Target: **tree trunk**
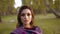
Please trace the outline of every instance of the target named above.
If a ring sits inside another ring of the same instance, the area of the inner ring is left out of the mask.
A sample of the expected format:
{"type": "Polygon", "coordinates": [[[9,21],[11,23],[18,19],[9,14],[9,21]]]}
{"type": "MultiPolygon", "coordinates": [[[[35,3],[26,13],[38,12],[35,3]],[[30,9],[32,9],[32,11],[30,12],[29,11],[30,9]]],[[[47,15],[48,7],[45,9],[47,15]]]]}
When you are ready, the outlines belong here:
{"type": "Polygon", "coordinates": [[[58,18],[60,18],[60,13],[59,15],[58,11],[54,10],[55,9],[52,9],[52,13],[58,18]]]}
{"type": "Polygon", "coordinates": [[[60,18],[60,16],[59,12],[52,8],[48,7],[49,11],[50,9],[52,13],[58,18],[60,18]]]}
{"type": "Polygon", "coordinates": [[[1,15],[0,17],[0,23],[1,21],[1,15]]]}
{"type": "Polygon", "coordinates": [[[0,24],[2,22],[1,15],[1,11],[0,14],[0,24]]]}
{"type": "Polygon", "coordinates": [[[60,16],[59,12],[54,9],[51,7],[49,7],[51,6],[46,4],[46,7],[58,18],[60,18],[60,16]]]}

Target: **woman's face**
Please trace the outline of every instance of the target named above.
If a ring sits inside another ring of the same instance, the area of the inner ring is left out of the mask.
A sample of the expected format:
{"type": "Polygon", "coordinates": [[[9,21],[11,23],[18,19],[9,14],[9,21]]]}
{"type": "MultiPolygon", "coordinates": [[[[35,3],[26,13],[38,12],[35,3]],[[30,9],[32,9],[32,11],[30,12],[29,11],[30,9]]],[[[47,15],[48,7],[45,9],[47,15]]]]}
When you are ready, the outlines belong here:
{"type": "Polygon", "coordinates": [[[21,20],[23,24],[30,24],[30,23],[32,19],[32,15],[30,10],[28,9],[24,9],[21,13],[21,20]]]}

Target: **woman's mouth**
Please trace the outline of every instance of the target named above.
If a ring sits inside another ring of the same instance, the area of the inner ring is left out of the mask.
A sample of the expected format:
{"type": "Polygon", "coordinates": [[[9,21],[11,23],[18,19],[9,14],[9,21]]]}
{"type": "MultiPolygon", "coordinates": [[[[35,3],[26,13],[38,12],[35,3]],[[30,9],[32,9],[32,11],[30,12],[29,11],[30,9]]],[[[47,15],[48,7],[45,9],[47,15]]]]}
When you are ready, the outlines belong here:
{"type": "Polygon", "coordinates": [[[28,22],[28,20],[24,20],[24,22],[28,22]]]}

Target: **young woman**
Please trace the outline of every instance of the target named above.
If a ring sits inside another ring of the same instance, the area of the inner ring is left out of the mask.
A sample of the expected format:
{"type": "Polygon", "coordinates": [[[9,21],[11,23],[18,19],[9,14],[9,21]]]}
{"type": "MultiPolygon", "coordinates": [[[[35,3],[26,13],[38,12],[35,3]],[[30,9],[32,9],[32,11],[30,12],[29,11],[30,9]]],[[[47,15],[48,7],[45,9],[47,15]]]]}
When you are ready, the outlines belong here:
{"type": "Polygon", "coordinates": [[[27,6],[22,6],[19,10],[18,17],[18,21],[17,28],[12,32],[9,34],[42,34],[41,30],[37,25],[36,27],[33,23],[34,19],[34,14],[32,8],[31,8],[27,6]]]}

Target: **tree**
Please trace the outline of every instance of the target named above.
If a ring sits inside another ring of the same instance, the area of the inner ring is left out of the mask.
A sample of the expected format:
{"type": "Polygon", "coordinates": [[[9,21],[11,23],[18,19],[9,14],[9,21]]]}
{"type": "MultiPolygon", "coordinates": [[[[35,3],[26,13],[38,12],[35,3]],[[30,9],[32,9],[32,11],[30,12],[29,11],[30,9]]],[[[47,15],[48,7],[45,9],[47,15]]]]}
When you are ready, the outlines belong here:
{"type": "Polygon", "coordinates": [[[31,6],[34,10],[35,13],[43,13],[45,16],[46,12],[45,0],[22,0],[22,4],[25,5],[31,6]],[[31,5],[31,3],[32,3],[32,4],[31,5]]]}
{"type": "Polygon", "coordinates": [[[55,8],[54,6],[55,10],[57,10],[59,13],[60,9],[60,0],[55,0],[55,5],[54,3],[55,8]]]}
{"type": "Polygon", "coordinates": [[[0,13],[0,24],[2,22],[1,15],[1,10],[0,13]]]}
{"type": "Polygon", "coordinates": [[[12,11],[14,8],[14,0],[0,0],[0,23],[2,21],[1,16],[6,16],[6,13],[9,12],[8,14],[12,13],[12,11]],[[8,11],[8,9],[9,9],[9,10],[8,11]]]}
{"type": "Polygon", "coordinates": [[[0,8],[2,15],[6,15],[7,13],[10,14],[11,14],[14,8],[14,0],[0,0],[0,8]],[[4,3],[3,4],[3,2],[4,2],[4,3]]]}
{"type": "Polygon", "coordinates": [[[53,0],[47,0],[49,1],[49,5],[46,5],[51,12],[58,18],[60,18],[60,15],[58,11],[59,5],[59,1],[55,1],[55,4],[53,4],[53,0]]]}

